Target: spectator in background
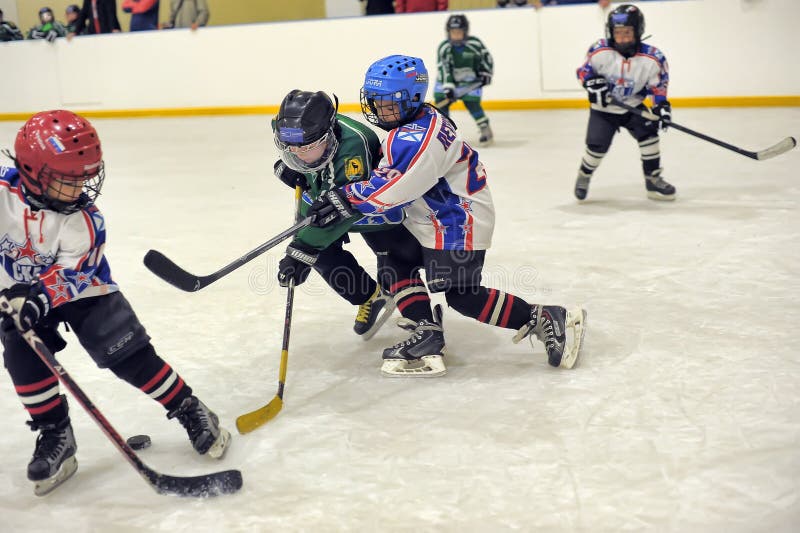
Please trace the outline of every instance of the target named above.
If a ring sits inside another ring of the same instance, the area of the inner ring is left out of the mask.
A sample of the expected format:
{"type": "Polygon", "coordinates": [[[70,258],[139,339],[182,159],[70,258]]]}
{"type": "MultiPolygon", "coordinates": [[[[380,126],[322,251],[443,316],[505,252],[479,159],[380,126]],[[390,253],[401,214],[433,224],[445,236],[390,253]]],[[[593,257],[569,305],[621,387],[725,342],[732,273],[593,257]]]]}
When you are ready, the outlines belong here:
{"type": "Polygon", "coordinates": [[[446,11],[448,8],[448,0],[395,0],[395,12],[398,13],[426,12],[433,11],[446,11]]]}
{"type": "Polygon", "coordinates": [[[10,21],[5,21],[3,17],[3,11],[0,9],[0,42],[4,42],[23,39],[22,33],[14,23],[10,21]]]}
{"type": "Polygon", "coordinates": [[[82,35],[86,33],[85,22],[80,27],[78,23],[81,9],[76,4],[68,5],[65,11],[66,29],[68,36],[78,35],[82,35]]]}
{"type": "Polygon", "coordinates": [[[52,42],[59,37],[65,37],[67,34],[66,28],[59,22],[55,20],[52,9],[48,7],[42,7],[39,12],[39,18],[40,24],[30,29],[28,35],[28,39],[43,39],[52,42]]]}
{"type": "MultiPolygon", "coordinates": [[[[122,31],[117,16],[116,0],[84,0],[80,13],[75,23],[78,28],[86,27],[85,34],[93,34],[116,33],[122,31]]],[[[67,37],[71,37],[75,34],[69,33],[67,37]]]]}
{"type": "Polygon", "coordinates": [[[131,13],[130,32],[139,31],[145,31],[158,29],[159,0],[124,0],[122,4],[122,10],[126,13],[131,13]]]}
{"type": "Polygon", "coordinates": [[[393,0],[358,0],[361,2],[366,2],[365,15],[374,15],[391,14],[395,13],[393,5],[393,0]]]}
{"type": "Polygon", "coordinates": [[[199,27],[207,24],[210,15],[207,0],[171,0],[170,9],[171,7],[170,22],[164,25],[164,29],[171,28],[190,28],[194,31],[199,27]]]}
{"type": "Polygon", "coordinates": [[[531,0],[529,5],[528,0],[497,0],[497,7],[504,8],[510,5],[512,7],[526,7],[531,5],[536,8],[543,6],[541,0],[531,0]]]}

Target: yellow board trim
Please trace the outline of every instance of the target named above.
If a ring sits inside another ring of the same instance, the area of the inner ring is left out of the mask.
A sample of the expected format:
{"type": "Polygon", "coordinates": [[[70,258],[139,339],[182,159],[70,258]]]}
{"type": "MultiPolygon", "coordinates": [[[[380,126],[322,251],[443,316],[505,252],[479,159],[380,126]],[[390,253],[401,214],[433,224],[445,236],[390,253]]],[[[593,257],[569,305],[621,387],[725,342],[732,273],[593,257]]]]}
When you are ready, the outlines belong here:
{"type": "MultiPolygon", "coordinates": [[[[181,117],[227,115],[275,115],[279,109],[278,105],[263,106],[196,107],[186,108],[165,108],[114,110],[74,110],[86,118],[139,118],[162,117],[181,117]]],[[[783,96],[740,96],[718,97],[677,97],[670,100],[674,107],[800,107],[800,95],[787,95],[783,96]]],[[[580,109],[589,107],[586,99],[538,99],[536,100],[519,100],[485,101],[481,103],[486,110],[533,110],[580,109]]],[[[24,121],[36,112],[28,113],[0,113],[0,121],[24,121]]],[[[347,113],[357,113],[362,109],[358,103],[340,104],[339,111],[347,113]]],[[[464,109],[462,102],[458,102],[451,109],[464,109]]]]}

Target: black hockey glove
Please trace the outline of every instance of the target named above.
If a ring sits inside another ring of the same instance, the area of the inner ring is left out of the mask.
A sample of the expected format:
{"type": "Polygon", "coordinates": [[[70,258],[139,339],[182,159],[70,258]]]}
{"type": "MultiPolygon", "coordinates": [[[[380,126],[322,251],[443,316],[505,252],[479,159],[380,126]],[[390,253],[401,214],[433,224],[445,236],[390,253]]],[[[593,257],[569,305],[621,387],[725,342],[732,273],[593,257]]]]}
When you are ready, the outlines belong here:
{"type": "Polygon", "coordinates": [[[672,118],[671,111],[671,104],[666,100],[656,105],[652,108],[652,112],[659,117],[659,128],[664,131],[667,130],[672,118]]]}
{"type": "Polygon", "coordinates": [[[324,228],[346,220],[359,213],[348,201],[343,191],[337,188],[323,193],[310,207],[307,215],[312,217],[310,226],[324,228]]]}
{"type": "Polygon", "coordinates": [[[301,243],[294,241],[286,248],[286,256],[279,262],[278,271],[278,282],[281,287],[288,287],[291,281],[295,287],[301,285],[307,278],[310,273],[311,268],[318,258],[319,251],[301,243]]]}
{"type": "Polygon", "coordinates": [[[586,90],[587,90],[590,103],[594,104],[598,104],[603,107],[607,107],[607,101],[609,94],[609,85],[605,78],[598,76],[593,76],[584,80],[583,85],[586,90]]]}
{"type": "Polygon", "coordinates": [[[454,89],[452,88],[447,88],[443,90],[444,95],[447,101],[451,103],[456,101],[454,89]]]}
{"type": "Polygon", "coordinates": [[[308,191],[310,187],[304,174],[290,168],[280,159],[275,162],[274,171],[275,176],[286,185],[292,188],[299,186],[304,191],[308,191]]]}
{"type": "Polygon", "coordinates": [[[25,332],[31,329],[46,315],[49,310],[49,303],[46,296],[42,292],[39,283],[32,284],[18,283],[9,288],[5,289],[2,293],[9,301],[11,305],[17,312],[14,323],[18,330],[25,332]]]}
{"type": "Polygon", "coordinates": [[[491,84],[492,76],[492,74],[487,72],[482,72],[479,77],[479,78],[481,82],[481,86],[487,86],[491,84]]]}

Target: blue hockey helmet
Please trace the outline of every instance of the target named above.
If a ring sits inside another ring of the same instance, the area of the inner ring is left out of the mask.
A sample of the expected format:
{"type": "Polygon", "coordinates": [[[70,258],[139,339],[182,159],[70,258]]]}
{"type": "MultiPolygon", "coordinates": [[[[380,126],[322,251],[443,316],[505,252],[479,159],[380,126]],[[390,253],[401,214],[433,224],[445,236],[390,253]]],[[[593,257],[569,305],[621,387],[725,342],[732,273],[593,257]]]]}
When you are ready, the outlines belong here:
{"type": "Polygon", "coordinates": [[[428,72],[421,58],[402,55],[392,55],[374,62],[367,70],[364,83],[360,93],[361,110],[367,121],[387,131],[412,121],[423,106],[428,87],[428,72]]]}

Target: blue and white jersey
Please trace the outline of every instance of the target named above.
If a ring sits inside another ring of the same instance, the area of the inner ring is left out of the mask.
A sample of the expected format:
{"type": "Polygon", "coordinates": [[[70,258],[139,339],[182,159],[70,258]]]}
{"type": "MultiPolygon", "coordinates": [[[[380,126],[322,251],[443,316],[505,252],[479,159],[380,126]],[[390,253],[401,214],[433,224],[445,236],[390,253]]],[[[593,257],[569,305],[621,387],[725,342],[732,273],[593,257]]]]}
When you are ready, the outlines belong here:
{"type": "Polygon", "coordinates": [[[71,214],[63,214],[49,210],[35,210],[23,195],[20,177],[16,168],[0,166],[0,258],[3,268],[0,274],[0,290],[18,283],[31,283],[37,279],[53,308],[73,300],[106,294],[120,290],[112,279],[109,265],[103,254],[106,237],[104,218],[97,208],[93,205],[71,214]]]}
{"type": "Polygon", "coordinates": [[[379,215],[402,206],[408,218],[403,222],[423,247],[444,250],[484,250],[490,247],[494,224],[494,209],[484,167],[475,151],[460,136],[451,122],[430,106],[425,106],[416,119],[412,122],[391,130],[382,144],[383,156],[377,168],[372,171],[368,180],[348,184],[344,188],[350,202],[362,213],[369,216],[379,215]]]}
{"type": "MultiPolygon", "coordinates": [[[[644,43],[640,44],[638,52],[632,58],[626,58],[611,46],[606,39],[601,39],[592,45],[587,54],[586,60],[582,66],[577,69],[577,77],[581,82],[593,75],[603,76],[612,87],[612,96],[629,105],[636,107],[648,96],[652,96],[655,104],[666,100],[669,80],[669,70],[667,60],[661,51],[655,47],[644,43]]],[[[619,106],[610,105],[604,108],[598,104],[592,104],[591,108],[617,114],[622,114],[627,111],[619,106]]]]}

